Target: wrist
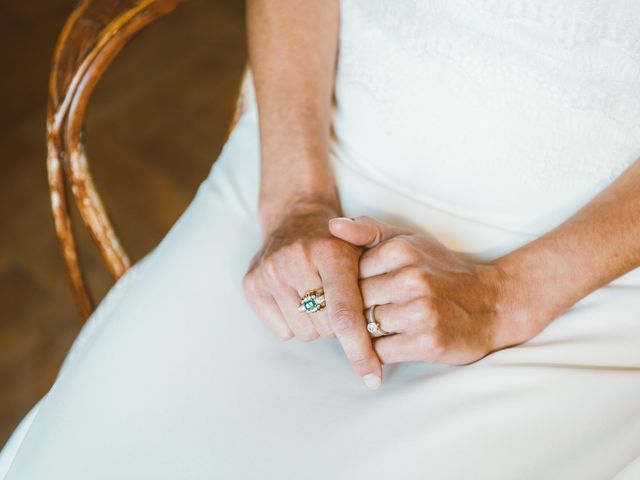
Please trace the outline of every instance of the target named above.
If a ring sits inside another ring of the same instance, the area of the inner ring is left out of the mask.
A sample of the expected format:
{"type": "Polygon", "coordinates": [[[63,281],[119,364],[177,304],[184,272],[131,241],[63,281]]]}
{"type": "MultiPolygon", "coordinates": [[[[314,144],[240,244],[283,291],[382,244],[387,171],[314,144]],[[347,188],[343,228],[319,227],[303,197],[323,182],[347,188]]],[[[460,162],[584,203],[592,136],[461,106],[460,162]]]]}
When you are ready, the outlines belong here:
{"type": "Polygon", "coordinates": [[[494,350],[516,345],[531,339],[541,331],[554,317],[545,310],[545,302],[541,300],[543,296],[538,294],[539,289],[531,275],[526,275],[516,262],[510,260],[500,259],[489,264],[496,279],[497,289],[497,296],[495,306],[495,326],[492,338],[494,350]]]}
{"type": "Polygon", "coordinates": [[[265,236],[279,227],[287,218],[298,217],[313,216],[323,221],[327,221],[331,218],[341,215],[342,212],[339,201],[335,198],[328,198],[318,195],[306,195],[302,196],[290,197],[285,200],[271,201],[265,201],[260,203],[258,211],[258,216],[262,231],[265,236]]]}

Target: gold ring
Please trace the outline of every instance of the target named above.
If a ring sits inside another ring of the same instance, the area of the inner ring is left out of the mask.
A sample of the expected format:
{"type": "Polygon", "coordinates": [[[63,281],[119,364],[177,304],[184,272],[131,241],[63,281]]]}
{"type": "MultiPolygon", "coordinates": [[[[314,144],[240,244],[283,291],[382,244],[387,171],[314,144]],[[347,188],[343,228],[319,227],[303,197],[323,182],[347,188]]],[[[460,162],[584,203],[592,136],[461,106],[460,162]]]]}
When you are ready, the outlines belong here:
{"type": "Polygon", "coordinates": [[[313,313],[321,310],[326,307],[326,303],[324,295],[324,292],[322,288],[308,290],[300,299],[298,310],[300,312],[313,313]]]}
{"type": "Polygon", "coordinates": [[[367,326],[367,330],[373,338],[381,336],[391,335],[392,333],[386,331],[380,328],[380,324],[375,320],[374,311],[377,305],[374,304],[369,310],[367,317],[368,321],[367,326]]]}

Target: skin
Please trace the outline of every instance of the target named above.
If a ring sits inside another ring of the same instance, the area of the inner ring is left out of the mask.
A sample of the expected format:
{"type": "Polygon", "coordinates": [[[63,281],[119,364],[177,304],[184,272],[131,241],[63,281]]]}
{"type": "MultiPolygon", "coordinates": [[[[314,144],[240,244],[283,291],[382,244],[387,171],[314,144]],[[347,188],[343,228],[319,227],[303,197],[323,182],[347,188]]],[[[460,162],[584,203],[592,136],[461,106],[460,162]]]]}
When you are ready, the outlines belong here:
{"type": "Polygon", "coordinates": [[[354,220],[339,218],[330,220],[330,231],[337,237],[367,248],[360,261],[360,287],[366,309],[376,304],[375,317],[382,329],[395,334],[374,340],[374,349],[383,363],[418,361],[463,365],[474,362],[494,351],[521,343],[534,337],[556,318],[585,296],[640,265],[640,159],[565,222],[533,241],[489,263],[477,264],[463,261],[428,233],[404,230],[368,217],[359,217],[354,220]]]}
{"type": "Polygon", "coordinates": [[[247,0],[247,23],[249,56],[259,109],[261,170],[258,214],[264,241],[243,279],[243,285],[248,301],[266,326],[279,338],[285,340],[294,336],[303,341],[311,341],[321,336],[329,338],[336,337],[357,374],[373,389],[381,383],[382,367],[365,326],[362,299],[358,286],[358,261],[363,249],[331,235],[327,220],[342,214],[339,198],[329,159],[330,109],[335,73],[339,17],[339,0],[247,0]],[[298,300],[306,291],[324,286],[326,296],[331,299],[326,308],[313,314],[297,312],[298,300]]]}
{"type": "Polygon", "coordinates": [[[330,115],[338,32],[338,0],[247,0],[249,53],[259,107],[262,165],[259,215],[264,238],[263,246],[256,254],[242,282],[249,302],[266,325],[278,338],[310,341],[320,337],[337,337],[354,369],[371,389],[380,386],[383,363],[422,361],[463,365],[471,363],[494,351],[525,342],[586,295],[640,265],[640,160],[630,167],[568,220],[539,238],[485,265],[463,261],[428,233],[408,231],[367,217],[343,218],[328,158],[330,115]],[[307,290],[324,285],[328,308],[310,315],[297,312],[298,300],[307,290]],[[376,304],[375,319],[392,335],[372,340],[366,330],[365,310],[376,304]]]}

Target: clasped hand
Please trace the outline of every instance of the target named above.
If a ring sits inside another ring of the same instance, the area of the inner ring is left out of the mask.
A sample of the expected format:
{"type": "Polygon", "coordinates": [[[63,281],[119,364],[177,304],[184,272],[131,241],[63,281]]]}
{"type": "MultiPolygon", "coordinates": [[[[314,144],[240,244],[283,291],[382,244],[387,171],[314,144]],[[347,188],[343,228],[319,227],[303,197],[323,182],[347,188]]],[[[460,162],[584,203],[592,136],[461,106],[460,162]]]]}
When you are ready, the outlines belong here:
{"type": "Polygon", "coordinates": [[[471,363],[498,349],[526,340],[508,316],[514,311],[508,276],[497,265],[470,263],[462,260],[431,235],[390,225],[365,216],[354,219],[302,214],[288,220],[268,235],[261,250],[254,257],[242,282],[248,301],[269,330],[283,341],[295,337],[306,342],[322,337],[337,338],[356,372],[361,375],[369,388],[378,388],[382,377],[382,364],[416,361],[461,365],[471,363]],[[324,288],[327,307],[311,314],[297,310],[300,298],[307,291],[320,286],[324,288]],[[366,329],[366,310],[376,304],[375,317],[382,329],[393,334],[372,339],[366,329]]]}

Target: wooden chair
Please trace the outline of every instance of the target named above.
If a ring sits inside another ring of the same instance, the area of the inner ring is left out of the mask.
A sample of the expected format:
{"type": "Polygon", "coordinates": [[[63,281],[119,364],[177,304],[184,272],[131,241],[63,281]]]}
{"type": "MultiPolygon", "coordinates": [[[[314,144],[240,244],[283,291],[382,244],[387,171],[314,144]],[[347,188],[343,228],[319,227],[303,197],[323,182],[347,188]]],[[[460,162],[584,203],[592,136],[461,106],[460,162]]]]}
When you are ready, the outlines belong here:
{"type": "MultiPolygon", "coordinates": [[[[55,49],[49,87],[49,97],[47,117],[47,166],[51,202],[57,235],[60,241],[76,303],[83,321],[89,317],[95,305],[87,289],[79,258],[70,215],[70,197],[74,201],[85,226],[96,244],[109,271],[116,280],[122,276],[130,266],[130,261],[116,234],[92,179],[83,142],[83,127],[84,115],[93,90],[109,65],[132,37],[157,19],[171,12],[187,0],[82,0],[72,12],[61,33],[55,49]]],[[[242,111],[242,95],[240,95],[229,131],[233,128],[242,111]]]]}

